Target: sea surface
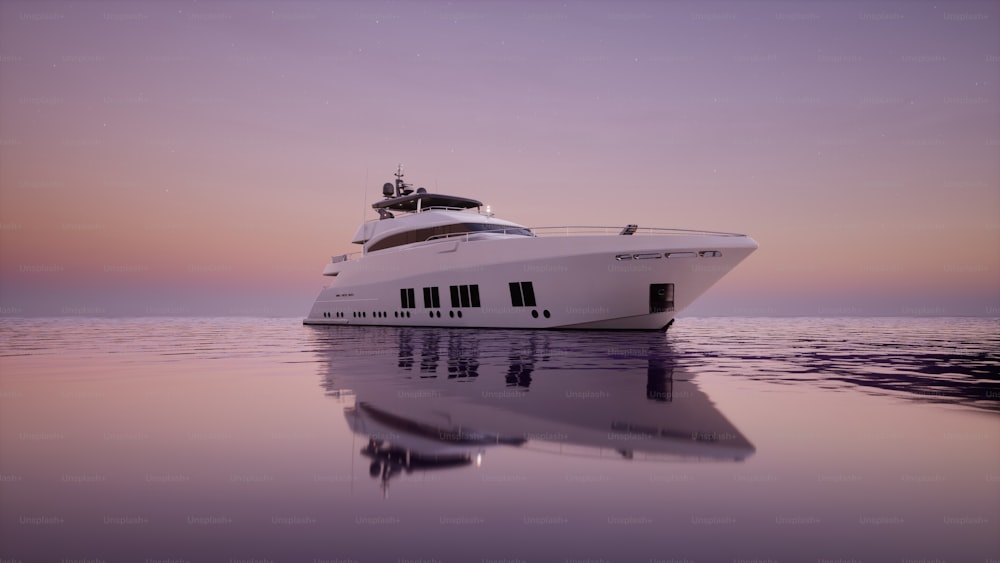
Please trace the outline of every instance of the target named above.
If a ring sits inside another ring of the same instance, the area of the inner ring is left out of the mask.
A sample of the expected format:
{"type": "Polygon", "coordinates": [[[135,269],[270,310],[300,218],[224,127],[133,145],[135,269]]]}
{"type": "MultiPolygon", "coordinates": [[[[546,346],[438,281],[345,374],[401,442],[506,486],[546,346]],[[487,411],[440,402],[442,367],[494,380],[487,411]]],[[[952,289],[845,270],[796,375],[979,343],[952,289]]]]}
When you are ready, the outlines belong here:
{"type": "Polygon", "coordinates": [[[0,561],[256,562],[556,562],[1000,561],[1000,319],[934,318],[818,319],[680,318],[667,333],[465,330],[302,326],[300,319],[99,319],[0,319],[0,561]]]}

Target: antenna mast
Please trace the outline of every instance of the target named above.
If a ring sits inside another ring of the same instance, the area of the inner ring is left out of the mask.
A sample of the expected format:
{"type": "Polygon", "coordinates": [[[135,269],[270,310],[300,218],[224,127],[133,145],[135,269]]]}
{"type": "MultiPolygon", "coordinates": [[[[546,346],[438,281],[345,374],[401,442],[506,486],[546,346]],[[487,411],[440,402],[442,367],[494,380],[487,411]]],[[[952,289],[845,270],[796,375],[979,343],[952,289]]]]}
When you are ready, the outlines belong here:
{"type": "Polygon", "coordinates": [[[397,165],[397,171],[395,174],[395,196],[398,197],[406,194],[406,189],[408,185],[404,183],[403,177],[402,164],[397,165]]]}
{"type": "Polygon", "coordinates": [[[367,205],[367,186],[369,179],[369,170],[366,166],[366,173],[364,185],[363,190],[363,202],[361,223],[363,224],[365,221],[365,216],[367,205]]]}

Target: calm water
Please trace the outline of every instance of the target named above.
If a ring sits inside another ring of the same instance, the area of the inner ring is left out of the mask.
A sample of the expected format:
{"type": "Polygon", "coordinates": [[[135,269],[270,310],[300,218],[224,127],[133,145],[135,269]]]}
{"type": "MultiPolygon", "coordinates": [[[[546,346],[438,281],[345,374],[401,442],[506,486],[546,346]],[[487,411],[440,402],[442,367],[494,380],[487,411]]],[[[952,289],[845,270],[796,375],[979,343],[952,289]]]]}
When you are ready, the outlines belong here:
{"type": "Polygon", "coordinates": [[[667,334],[304,327],[295,319],[7,320],[0,321],[0,556],[3,561],[474,561],[1000,561],[1000,321],[993,319],[680,319],[667,334]]]}

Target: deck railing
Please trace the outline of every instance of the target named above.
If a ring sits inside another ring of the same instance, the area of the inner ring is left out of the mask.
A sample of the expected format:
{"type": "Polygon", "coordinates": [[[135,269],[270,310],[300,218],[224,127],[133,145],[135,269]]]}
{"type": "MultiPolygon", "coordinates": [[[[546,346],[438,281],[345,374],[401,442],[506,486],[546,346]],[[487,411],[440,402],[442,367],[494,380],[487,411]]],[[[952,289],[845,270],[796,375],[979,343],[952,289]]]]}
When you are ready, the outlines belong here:
{"type": "MultiPolygon", "coordinates": [[[[536,227],[528,229],[534,236],[569,236],[618,235],[625,236],[648,235],[705,235],[743,237],[747,235],[736,233],[687,229],[644,227],[639,227],[630,235],[623,235],[621,226],[554,226],[550,227],[536,227]]],[[[499,228],[459,233],[452,233],[436,235],[427,238],[426,241],[435,241],[454,238],[462,238],[466,240],[475,235],[506,234],[513,236],[524,236],[525,228],[519,227],[499,228]]]]}
{"type": "MultiPolygon", "coordinates": [[[[620,235],[626,226],[556,226],[552,227],[539,227],[529,229],[534,233],[544,236],[568,236],[605,234],[606,235],[620,235]]],[[[646,227],[637,227],[632,235],[621,235],[623,236],[646,235],[662,235],[669,234],[688,235],[695,234],[725,236],[736,236],[741,237],[746,235],[737,233],[690,229],[646,227]]]]}

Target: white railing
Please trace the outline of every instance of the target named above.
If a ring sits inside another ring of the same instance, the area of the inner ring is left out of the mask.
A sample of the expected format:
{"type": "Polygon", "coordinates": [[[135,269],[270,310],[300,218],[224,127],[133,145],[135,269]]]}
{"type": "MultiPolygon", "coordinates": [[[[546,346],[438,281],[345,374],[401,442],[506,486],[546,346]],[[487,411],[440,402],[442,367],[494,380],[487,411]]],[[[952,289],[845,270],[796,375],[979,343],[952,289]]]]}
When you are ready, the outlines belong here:
{"type": "Polygon", "coordinates": [[[522,227],[518,228],[512,227],[507,228],[501,228],[464,232],[433,235],[424,240],[419,242],[438,241],[446,239],[459,238],[468,240],[472,237],[479,235],[491,235],[526,236],[534,236],[526,234],[527,229],[522,227]]]}
{"type": "MultiPolygon", "coordinates": [[[[621,235],[623,230],[626,226],[556,226],[552,227],[537,227],[529,229],[537,235],[546,236],[557,236],[602,235],[621,235]]],[[[646,235],[666,235],[670,234],[683,235],[698,234],[724,236],[747,236],[743,234],[737,233],[689,229],[645,227],[637,227],[633,235],[622,235],[623,236],[646,235]]]]}
{"type": "Polygon", "coordinates": [[[632,235],[621,235],[625,227],[597,226],[553,226],[528,228],[516,227],[489,229],[478,231],[443,234],[431,236],[425,241],[437,241],[454,238],[460,238],[467,240],[477,235],[485,235],[498,234],[514,236],[525,236],[524,231],[529,230],[533,236],[568,236],[619,235],[624,236],[647,235],[706,235],[742,237],[746,234],[702,230],[646,227],[638,227],[632,235]]]}
{"type": "Polygon", "coordinates": [[[464,211],[469,208],[456,207],[442,206],[430,206],[426,207],[421,207],[421,212],[430,211],[464,211]]]}

